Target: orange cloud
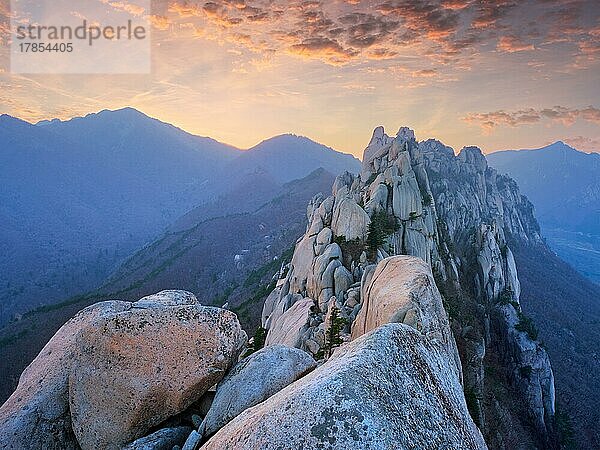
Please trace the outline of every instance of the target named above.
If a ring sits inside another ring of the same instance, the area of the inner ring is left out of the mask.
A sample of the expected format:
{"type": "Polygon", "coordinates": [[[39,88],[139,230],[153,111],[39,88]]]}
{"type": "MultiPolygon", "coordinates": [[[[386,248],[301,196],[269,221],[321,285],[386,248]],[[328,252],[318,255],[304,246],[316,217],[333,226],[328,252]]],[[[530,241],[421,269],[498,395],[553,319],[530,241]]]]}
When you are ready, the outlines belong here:
{"type": "Polygon", "coordinates": [[[555,106],[551,108],[536,109],[531,108],[510,112],[501,110],[485,113],[470,113],[462,119],[469,124],[478,125],[488,133],[500,126],[508,126],[515,127],[528,124],[532,124],[540,122],[545,119],[563,123],[565,125],[569,126],[579,119],[595,123],[600,124],[600,109],[591,106],[581,109],[577,109],[560,106],[555,106]]]}
{"type": "Polygon", "coordinates": [[[333,64],[339,64],[344,63],[357,56],[359,51],[351,48],[343,48],[337,41],[326,38],[310,38],[297,44],[291,45],[288,50],[292,54],[298,55],[303,57],[312,58],[322,58],[333,64]]]}
{"type": "Polygon", "coordinates": [[[587,152],[600,153],[600,139],[596,139],[588,137],[580,136],[577,136],[563,140],[569,145],[579,150],[587,152]]]}
{"type": "Polygon", "coordinates": [[[171,23],[168,17],[163,15],[149,15],[148,18],[150,22],[155,28],[159,30],[164,31],[168,30],[171,26],[171,23]]]}
{"type": "Polygon", "coordinates": [[[499,40],[496,48],[500,51],[510,53],[534,50],[534,45],[530,43],[529,44],[522,41],[519,37],[515,36],[502,36],[499,40]]]}
{"type": "MultiPolygon", "coordinates": [[[[470,60],[480,54],[486,45],[492,44],[502,53],[522,52],[535,49],[533,38],[547,50],[547,45],[572,44],[574,51],[571,62],[588,67],[598,60],[597,39],[591,34],[583,38],[587,30],[581,23],[593,23],[593,18],[585,17],[586,9],[582,5],[593,5],[596,0],[533,0],[529,3],[510,0],[482,1],[476,0],[380,0],[376,2],[355,0],[322,1],[318,0],[223,0],[203,1],[173,0],[168,10],[181,18],[193,17],[203,21],[199,27],[208,30],[205,36],[231,42],[253,51],[279,51],[336,65],[369,61],[392,60],[411,54],[442,65],[467,68],[472,64],[470,60]],[[243,41],[227,34],[248,35],[252,38],[243,41]]],[[[569,62],[562,61],[562,68],[569,62]]]]}

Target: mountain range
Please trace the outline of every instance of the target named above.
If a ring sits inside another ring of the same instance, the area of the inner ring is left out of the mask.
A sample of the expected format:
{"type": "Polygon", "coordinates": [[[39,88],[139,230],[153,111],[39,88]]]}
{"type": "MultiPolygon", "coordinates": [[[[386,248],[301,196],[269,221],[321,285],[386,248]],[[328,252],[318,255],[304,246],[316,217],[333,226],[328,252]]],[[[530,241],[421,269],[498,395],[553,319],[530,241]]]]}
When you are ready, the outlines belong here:
{"type": "MultiPolygon", "coordinates": [[[[301,136],[283,135],[267,140],[248,150],[241,150],[205,137],[195,136],[173,126],[147,116],[131,107],[115,111],[105,111],[65,121],[53,120],[33,124],[5,115],[0,116],[0,176],[3,188],[0,194],[0,324],[33,308],[49,304],[92,288],[103,280],[131,253],[153,239],[181,216],[195,208],[211,204],[222,195],[248,187],[247,180],[267,180],[271,191],[294,179],[303,177],[320,167],[335,173],[341,170],[357,170],[360,162],[350,155],[340,153],[301,136]]],[[[256,206],[231,201],[229,212],[245,212],[256,206]]],[[[214,214],[223,215],[222,209],[214,214]]]]}
{"type": "Polygon", "coordinates": [[[577,150],[560,141],[538,149],[513,150],[496,152],[486,156],[490,164],[501,172],[509,175],[517,181],[522,191],[532,202],[536,209],[536,215],[542,229],[542,233],[551,247],[566,261],[593,281],[600,283],[600,181],[598,177],[600,170],[600,155],[595,153],[585,153],[577,150]]]}

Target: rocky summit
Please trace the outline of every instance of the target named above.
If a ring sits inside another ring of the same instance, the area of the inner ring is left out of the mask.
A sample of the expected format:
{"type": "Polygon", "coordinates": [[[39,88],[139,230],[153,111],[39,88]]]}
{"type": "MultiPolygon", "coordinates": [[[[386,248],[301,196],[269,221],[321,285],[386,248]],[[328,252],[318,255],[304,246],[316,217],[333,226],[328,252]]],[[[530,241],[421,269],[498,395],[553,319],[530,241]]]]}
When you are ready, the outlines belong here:
{"type": "Polygon", "coordinates": [[[538,340],[533,324],[521,311],[518,273],[510,242],[539,243],[541,239],[531,203],[519,193],[516,182],[490,168],[479,148],[465,147],[456,155],[452,149],[435,140],[417,142],[413,131],[402,126],[394,138],[378,126],[364,152],[362,171],[358,174],[345,173],[337,177],[330,196],[318,195],[308,204],[308,230],[298,241],[286,275],[267,299],[263,311],[263,325],[267,330],[267,344],[284,343],[297,346],[319,358],[326,357],[336,345],[353,340],[389,322],[403,323],[444,346],[448,360],[455,369],[444,374],[462,383],[471,415],[492,448],[554,447],[554,379],[548,356],[538,340]]]}
{"type": "Polygon", "coordinates": [[[297,240],[291,261],[277,271],[262,310],[262,325],[249,342],[233,311],[200,305],[193,294],[183,291],[163,291],[132,303],[118,300],[103,302],[84,309],[61,328],[23,374],[16,391],[0,409],[0,441],[5,449],[282,449],[503,449],[556,448],[554,379],[551,364],[532,321],[522,312],[518,269],[511,246],[542,243],[531,204],[519,192],[515,182],[491,169],[479,148],[467,147],[456,153],[436,140],[417,141],[413,131],[403,126],[394,137],[379,126],[365,150],[360,174],[343,173],[336,178],[330,195],[317,194],[307,205],[308,228],[297,240]]]}

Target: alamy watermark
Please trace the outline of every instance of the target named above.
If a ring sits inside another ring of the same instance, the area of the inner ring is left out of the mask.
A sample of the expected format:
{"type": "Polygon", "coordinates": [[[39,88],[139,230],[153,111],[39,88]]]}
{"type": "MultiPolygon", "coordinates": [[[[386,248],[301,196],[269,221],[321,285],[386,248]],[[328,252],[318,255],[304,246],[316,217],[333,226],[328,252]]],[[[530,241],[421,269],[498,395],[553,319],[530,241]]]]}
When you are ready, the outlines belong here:
{"type": "Polygon", "coordinates": [[[11,0],[11,72],[16,73],[95,74],[132,74],[149,73],[151,68],[150,47],[150,0],[119,1],[113,0],[79,0],[75,3],[71,0],[11,0]]]}

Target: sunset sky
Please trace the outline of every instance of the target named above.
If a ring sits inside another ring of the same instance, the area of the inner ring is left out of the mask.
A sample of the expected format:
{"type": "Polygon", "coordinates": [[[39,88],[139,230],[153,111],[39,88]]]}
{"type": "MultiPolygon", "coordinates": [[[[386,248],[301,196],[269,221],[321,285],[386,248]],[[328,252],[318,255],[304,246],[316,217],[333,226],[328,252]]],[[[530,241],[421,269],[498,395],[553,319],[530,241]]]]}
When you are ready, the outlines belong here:
{"type": "MultiPolygon", "coordinates": [[[[560,139],[582,150],[600,152],[600,2],[596,0],[544,0],[516,1],[452,0],[431,1],[289,0],[154,1],[151,11],[138,11],[152,21],[152,73],[148,75],[11,75],[8,70],[8,0],[0,0],[4,20],[0,25],[0,112],[32,121],[57,117],[63,119],[103,110],[130,106],[189,131],[244,148],[274,135],[289,132],[304,135],[337,149],[360,156],[374,127],[381,124],[392,134],[403,124],[415,129],[418,139],[435,137],[457,149],[465,145],[478,145],[486,152],[511,148],[538,147],[560,139]]],[[[136,2],[97,0],[118,11],[136,2]]]]}

